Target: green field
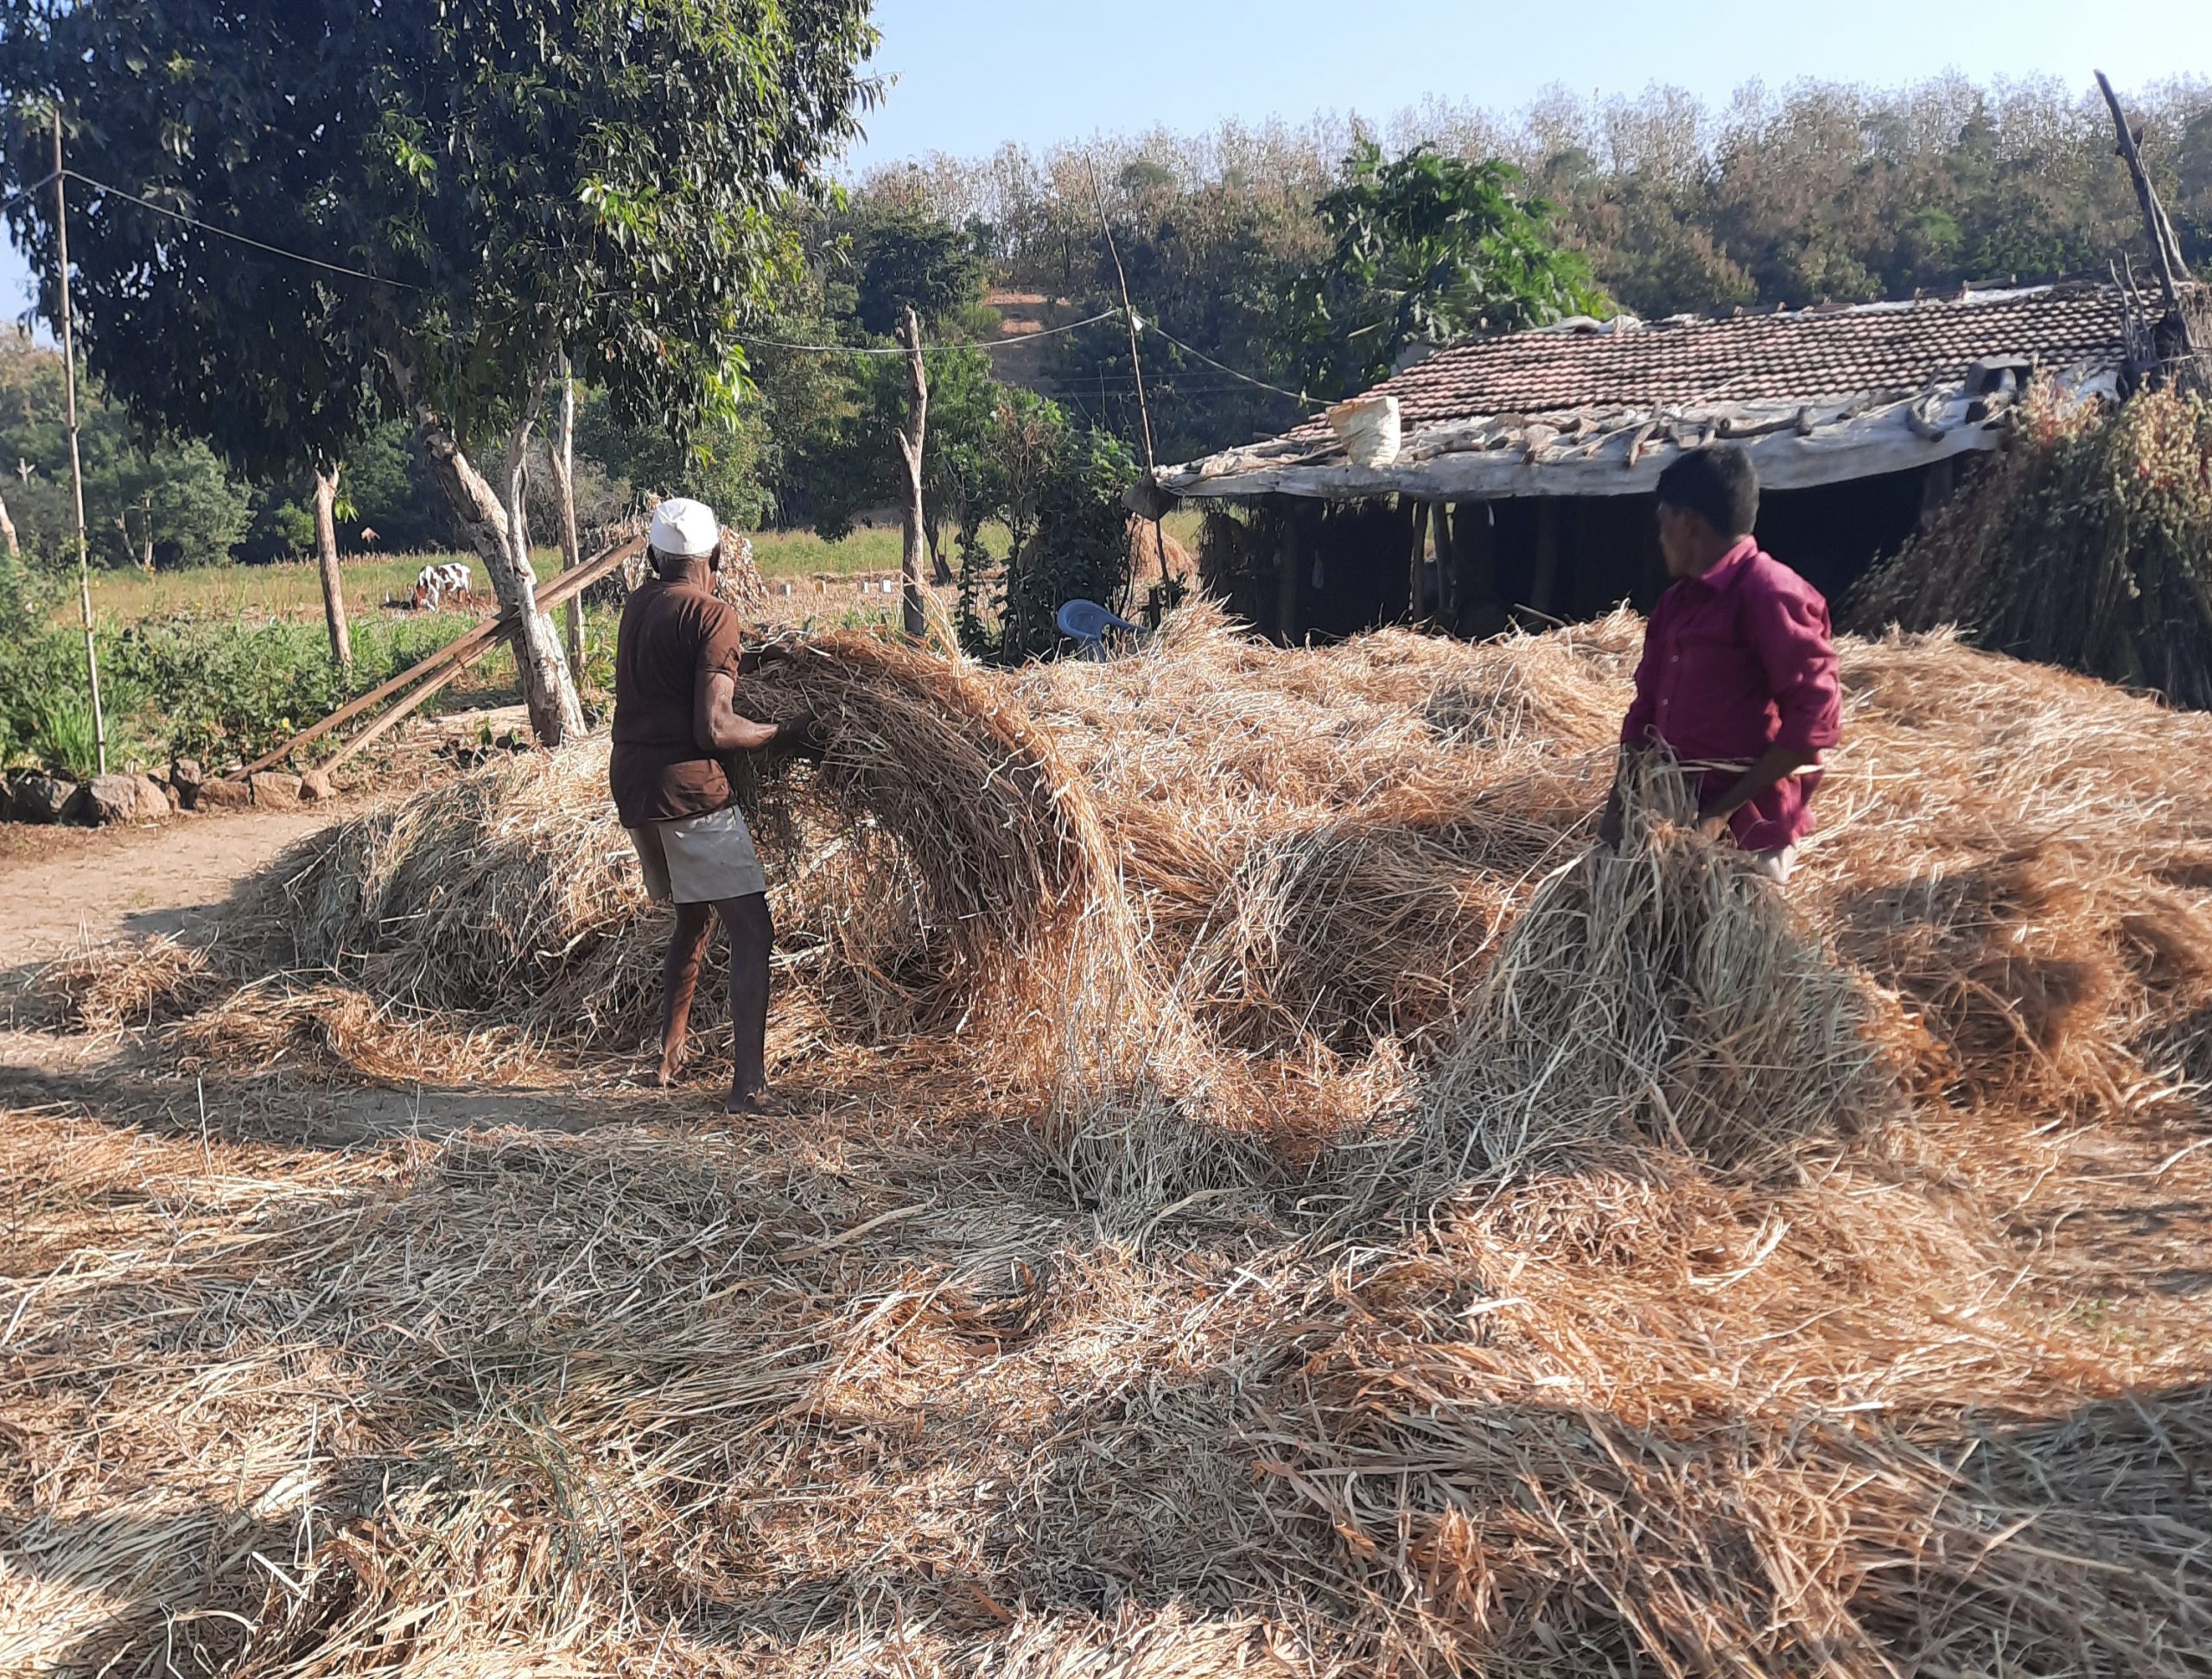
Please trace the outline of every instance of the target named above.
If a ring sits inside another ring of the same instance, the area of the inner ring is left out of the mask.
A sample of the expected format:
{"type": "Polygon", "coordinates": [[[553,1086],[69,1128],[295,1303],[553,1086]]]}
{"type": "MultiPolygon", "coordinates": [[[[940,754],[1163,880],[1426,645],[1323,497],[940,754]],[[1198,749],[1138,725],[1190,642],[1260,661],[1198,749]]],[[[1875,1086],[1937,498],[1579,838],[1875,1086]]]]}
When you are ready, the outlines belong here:
{"type": "MultiPolygon", "coordinates": [[[[321,618],[322,609],[318,570],[312,563],[293,562],[260,565],[226,564],[157,572],[99,571],[93,574],[94,611],[104,620],[123,623],[182,617],[234,620],[321,618]]],[[[896,529],[863,529],[833,544],[809,532],[756,533],[752,538],[757,564],[772,579],[895,572],[900,564],[900,534],[896,529]]],[[[393,556],[357,556],[340,562],[349,609],[355,614],[382,610],[386,600],[404,601],[422,565],[456,559],[468,563],[480,590],[489,587],[481,561],[471,554],[420,554],[393,556]]],[[[558,550],[541,548],[533,556],[540,578],[551,578],[562,569],[558,550]]],[[[63,609],[73,622],[73,595],[63,609]]]]}
{"type": "MultiPolygon", "coordinates": [[[[155,766],[180,753],[221,764],[252,757],[327,711],[462,635],[493,609],[482,563],[473,556],[419,555],[352,557],[342,563],[355,665],[342,676],[328,658],[318,570],[312,563],[227,564],[154,572],[95,571],[92,586],[112,765],[155,766]],[[482,595],[474,610],[423,614],[397,609],[425,563],[466,557],[482,595]]],[[[7,578],[7,633],[0,639],[0,767],[29,763],[86,773],[93,758],[75,581],[68,573],[16,568],[7,578]]],[[[857,579],[897,573],[901,537],[896,529],[868,528],[831,544],[806,531],[754,534],[757,564],[771,583],[791,582],[793,595],[773,592],[763,612],[767,621],[794,631],[878,624],[897,615],[894,600],[860,591],[857,579]]],[[[431,714],[512,703],[519,698],[511,651],[497,646],[429,703],[431,714]]],[[[582,685],[588,700],[603,698],[611,680],[616,614],[604,607],[586,609],[582,685]]],[[[561,569],[558,550],[540,548],[534,556],[541,578],[561,569]]],[[[1171,533],[1191,543],[1197,521],[1185,514],[1170,520],[1171,533]]]]}

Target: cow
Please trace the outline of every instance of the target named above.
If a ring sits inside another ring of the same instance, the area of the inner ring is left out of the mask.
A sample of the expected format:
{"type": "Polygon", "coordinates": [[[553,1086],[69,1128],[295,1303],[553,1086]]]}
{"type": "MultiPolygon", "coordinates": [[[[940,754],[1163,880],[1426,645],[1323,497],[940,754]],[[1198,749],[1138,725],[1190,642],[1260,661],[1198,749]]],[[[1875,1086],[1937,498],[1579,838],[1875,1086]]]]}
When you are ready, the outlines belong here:
{"type": "Polygon", "coordinates": [[[448,601],[465,605],[473,602],[472,575],[467,563],[458,562],[425,565],[418,573],[410,600],[416,608],[435,611],[448,601]]]}

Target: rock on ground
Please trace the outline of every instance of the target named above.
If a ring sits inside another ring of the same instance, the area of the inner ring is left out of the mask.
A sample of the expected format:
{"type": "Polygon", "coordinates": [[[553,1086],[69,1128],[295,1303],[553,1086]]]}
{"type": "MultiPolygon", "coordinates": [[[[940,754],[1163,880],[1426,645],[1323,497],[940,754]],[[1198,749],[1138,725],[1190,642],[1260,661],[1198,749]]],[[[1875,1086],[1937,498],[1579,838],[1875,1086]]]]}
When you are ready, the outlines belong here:
{"type": "Polygon", "coordinates": [[[16,784],[10,813],[16,821],[51,824],[61,821],[78,792],[75,784],[40,773],[22,776],[16,784]]]}
{"type": "Polygon", "coordinates": [[[161,820],[169,814],[168,802],[157,784],[141,774],[115,773],[94,777],[86,786],[83,814],[86,820],[99,824],[161,820]]]}
{"type": "Polygon", "coordinates": [[[299,776],[276,772],[260,772],[247,778],[252,800],[257,806],[281,808],[299,805],[303,798],[302,782],[299,776]]]}

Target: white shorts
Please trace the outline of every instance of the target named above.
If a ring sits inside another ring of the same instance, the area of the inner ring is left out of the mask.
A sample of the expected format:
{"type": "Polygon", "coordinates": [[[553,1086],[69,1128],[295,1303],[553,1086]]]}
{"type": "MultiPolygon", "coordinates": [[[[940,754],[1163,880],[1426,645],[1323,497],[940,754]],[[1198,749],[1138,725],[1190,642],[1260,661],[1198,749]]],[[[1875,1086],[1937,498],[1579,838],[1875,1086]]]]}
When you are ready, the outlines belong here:
{"type": "Polygon", "coordinates": [[[691,817],[651,823],[627,830],[636,850],[649,896],[655,901],[683,904],[718,902],[766,893],[766,876],[741,811],[734,804],[691,817]]]}

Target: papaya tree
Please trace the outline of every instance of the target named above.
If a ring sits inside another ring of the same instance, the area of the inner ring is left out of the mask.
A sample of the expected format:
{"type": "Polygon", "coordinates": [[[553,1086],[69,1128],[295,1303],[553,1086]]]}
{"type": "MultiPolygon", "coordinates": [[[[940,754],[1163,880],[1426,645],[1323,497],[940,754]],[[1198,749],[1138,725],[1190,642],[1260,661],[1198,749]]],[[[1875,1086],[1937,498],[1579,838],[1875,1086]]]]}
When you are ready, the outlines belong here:
{"type": "MultiPolygon", "coordinates": [[[[0,0],[0,84],[12,105],[4,162],[18,188],[50,169],[50,112],[58,101],[66,124],[80,342],[109,390],[143,423],[207,438],[247,469],[332,469],[382,417],[403,417],[419,434],[435,480],[518,625],[518,664],[537,735],[553,744],[582,727],[561,638],[537,612],[523,512],[523,462],[563,353],[626,421],[660,425],[678,445],[733,415],[749,389],[742,343],[794,258],[785,207],[822,188],[820,173],[877,90],[856,68],[875,43],[865,0],[0,0]]],[[[53,315],[51,195],[26,194],[6,213],[42,280],[41,312],[53,315]]]]}

